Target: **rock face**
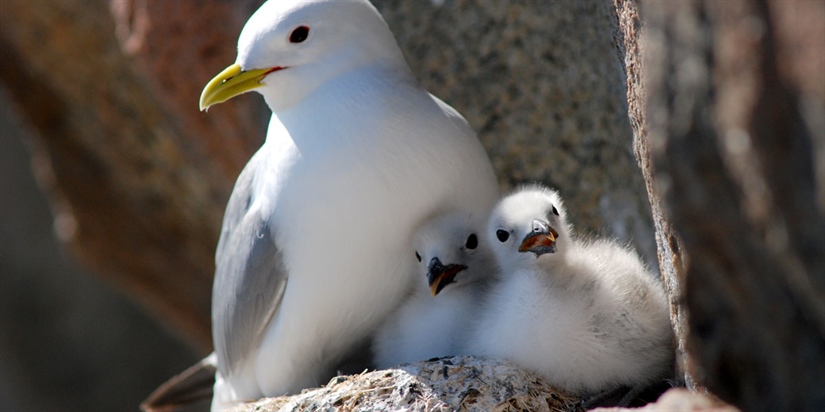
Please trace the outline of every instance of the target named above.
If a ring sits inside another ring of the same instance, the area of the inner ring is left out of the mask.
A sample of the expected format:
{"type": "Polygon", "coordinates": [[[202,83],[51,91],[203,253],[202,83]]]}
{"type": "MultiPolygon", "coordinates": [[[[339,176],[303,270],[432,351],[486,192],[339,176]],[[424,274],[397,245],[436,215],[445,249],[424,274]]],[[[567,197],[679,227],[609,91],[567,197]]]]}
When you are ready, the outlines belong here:
{"type": "Polygon", "coordinates": [[[636,244],[652,264],[655,254],[649,209],[641,174],[632,154],[632,134],[627,115],[624,67],[615,45],[618,27],[613,6],[608,2],[553,2],[449,1],[440,6],[425,2],[374,1],[395,35],[412,69],[427,89],[459,110],[476,130],[490,155],[503,187],[507,189],[521,183],[539,181],[558,188],[570,206],[572,223],[583,233],[602,232],[636,244]]]}
{"type": "Polygon", "coordinates": [[[646,2],[642,24],[632,21],[636,2],[617,2],[627,53],[630,111],[637,148],[654,208],[660,263],[675,309],[672,313],[681,345],[685,378],[744,410],[822,410],[825,406],[825,274],[825,179],[822,172],[825,158],[825,4],[820,2],[742,1],[715,2],[646,2]]]}
{"type": "Polygon", "coordinates": [[[624,58],[627,76],[627,91],[628,113],[634,134],[634,152],[645,177],[645,181],[655,229],[655,237],[659,267],[669,300],[671,321],[676,339],[677,365],[680,371],[678,380],[683,381],[690,388],[694,388],[696,384],[690,369],[689,355],[685,346],[688,327],[685,308],[682,303],[685,265],[679,245],[680,241],[670,222],[665,217],[661,197],[655,185],[655,177],[651,162],[646,111],[646,97],[645,86],[646,82],[645,63],[646,39],[643,35],[643,26],[639,3],[633,0],[616,0],[615,4],[622,40],[618,45],[624,58]]]}

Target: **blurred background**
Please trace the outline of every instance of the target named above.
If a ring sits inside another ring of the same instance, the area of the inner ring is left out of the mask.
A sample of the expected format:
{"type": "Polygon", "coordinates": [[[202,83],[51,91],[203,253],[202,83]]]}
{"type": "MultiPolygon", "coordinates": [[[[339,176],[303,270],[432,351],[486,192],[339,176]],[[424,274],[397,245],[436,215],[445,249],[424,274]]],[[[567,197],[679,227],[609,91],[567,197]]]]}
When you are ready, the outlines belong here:
{"type": "Polygon", "coordinates": [[[149,315],[112,282],[100,278],[81,268],[55,238],[53,217],[46,198],[36,184],[28,151],[23,142],[31,142],[29,131],[5,94],[0,92],[0,366],[0,411],[100,411],[137,410],[138,403],[161,382],[196,361],[196,352],[179,337],[169,332],[159,320],[149,315]]]}

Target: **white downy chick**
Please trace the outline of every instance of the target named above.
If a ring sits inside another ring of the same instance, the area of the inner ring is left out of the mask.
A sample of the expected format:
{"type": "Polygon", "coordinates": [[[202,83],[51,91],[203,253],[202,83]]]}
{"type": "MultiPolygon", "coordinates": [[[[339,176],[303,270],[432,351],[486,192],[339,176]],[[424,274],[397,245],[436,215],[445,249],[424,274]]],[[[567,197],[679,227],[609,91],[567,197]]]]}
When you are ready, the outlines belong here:
{"type": "Polygon", "coordinates": [[[671,369],[674,355],[667,302],[662,286],[647,269],[635,252],[611,240],[580,241],[575,239],[560,197],[555,191],[537,186],[530,186],[521,189],[501,200],[490,216],[487,230],[495,255],[502,270],[500,283],[494,285],[472,340],[473,354],[507,359],[542,376],[555,387],[582,396],[593,396],[620,388],[643,388],[667,377],[671,369]]]}
{"type": "Polygon", "coordinates": [[[415,256],[418,262],[414,278],[414,291],[401,307],[385,322],[376,335],[374,343],[375,364],[379,369],[444,356],[467,354],[465,347],[472,320],[478,315],[483,295],[495,270],[493,257],[487,241],[482,239],[484,222],[478,222],[465,213],[454,212],[441,215],[427,222],[418,229],[414,238],[415,256]]]}

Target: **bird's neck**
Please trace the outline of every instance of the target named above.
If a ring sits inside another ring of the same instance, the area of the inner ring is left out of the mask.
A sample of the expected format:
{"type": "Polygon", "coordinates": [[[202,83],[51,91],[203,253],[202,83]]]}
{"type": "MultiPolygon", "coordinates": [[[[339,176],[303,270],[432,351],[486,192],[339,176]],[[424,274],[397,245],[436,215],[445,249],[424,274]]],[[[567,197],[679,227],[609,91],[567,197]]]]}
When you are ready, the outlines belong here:
{"type": "Polygon", "coordinates": [[[299,150],[304,151],[302,146],[317,143],[328,145],[356,143],[373,135],[361,133],[368,129],[380,130],[406,114],[393,112],[390,108],[404,105],[399,101],[409,97],[409,93],[424,93],[421,88],[409,72],[392,67],[370,66],[349,71],[327,82],[307,95],[298,103],[285,108],[273,108],[273,120],[281,124],[299,150]]]}
{"type": "Polygon", "coordinates": [[[333,58],[324,61],[290,68],[277,73],[278,77],[272,81],[272,87],[259,89],[272,112],[280,116],[284,116],[303,111],[317,112],[321,104],[328,100],[338,105],[350,105],[360,90],[370,85],[381,84],[389,91],[397,84],[416,83],[415,79],[403,60],[391,59],[380,59],[355,63],[343,58],[346,63],[339,63],[333,58]]]}

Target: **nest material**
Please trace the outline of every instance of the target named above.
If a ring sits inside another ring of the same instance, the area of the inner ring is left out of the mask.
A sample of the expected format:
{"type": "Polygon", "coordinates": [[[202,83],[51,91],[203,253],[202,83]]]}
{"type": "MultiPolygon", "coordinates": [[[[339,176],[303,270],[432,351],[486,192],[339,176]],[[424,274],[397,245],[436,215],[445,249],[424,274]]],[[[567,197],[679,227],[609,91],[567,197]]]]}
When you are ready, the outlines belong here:
{"type": "Polygon", "coordinates": [[[299,395],[265,399],[235,407],[232,412],[372,411],[473,411],[518,412],[522,411],[557,412],[572,410],[580,400],[552,388],[539,377],[505,362],[489,359],[469,357],[447,357],[398,367],[393,369],[366,372],[356,375],[334,377],[325,387],[306,390],[299,395]]]}

